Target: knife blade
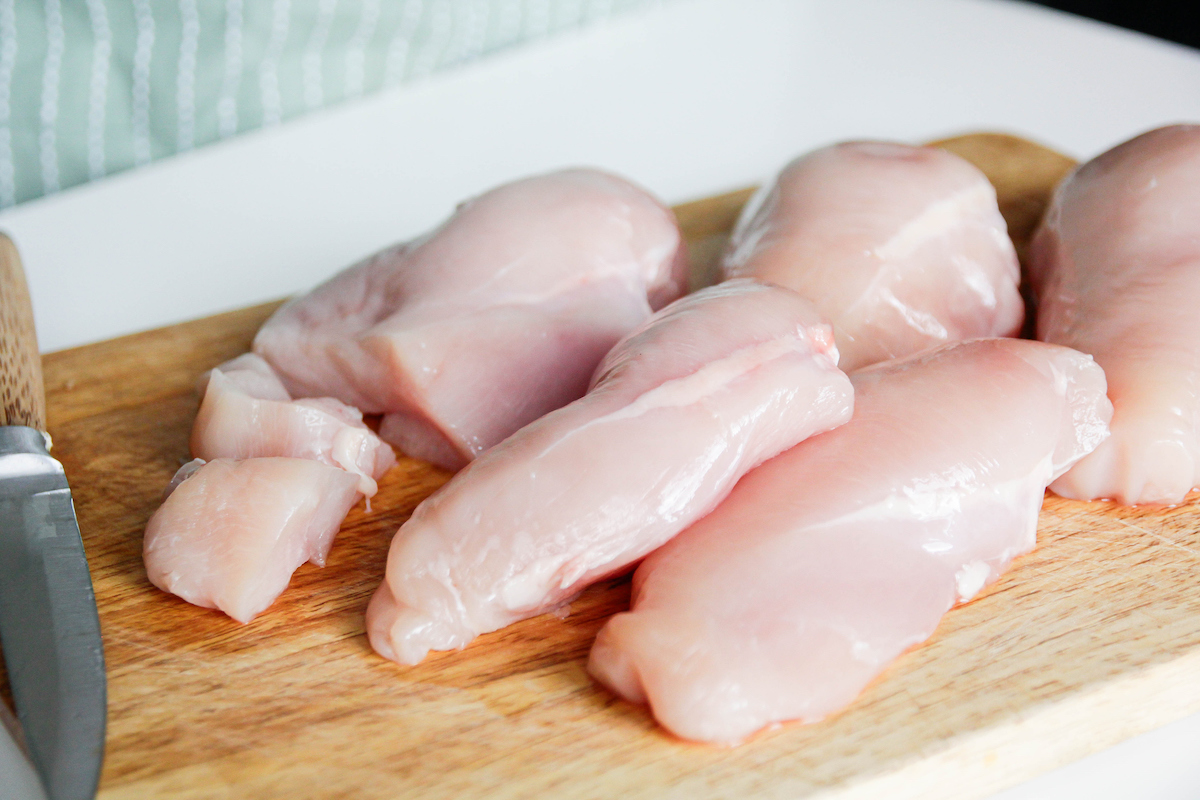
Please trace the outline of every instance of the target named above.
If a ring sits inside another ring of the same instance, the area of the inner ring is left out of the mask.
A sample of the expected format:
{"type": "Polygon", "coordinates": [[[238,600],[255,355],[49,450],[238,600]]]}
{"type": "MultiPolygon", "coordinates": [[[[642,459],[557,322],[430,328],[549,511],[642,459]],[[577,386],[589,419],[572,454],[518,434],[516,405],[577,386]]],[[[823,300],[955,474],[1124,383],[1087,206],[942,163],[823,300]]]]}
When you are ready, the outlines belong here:
{"type": "Polygon", "coordinates": [[[45,431],[44,390],[28,291],[15,246],[0,233],[0,639],[12,694],[32,764],[40,777],[49,800],[82,800],[95,797],[103,755],[106,712],[106,683],[102,643],[93,589],[68,483],[62,465],[49,455],[50,441],[45,431]]]}

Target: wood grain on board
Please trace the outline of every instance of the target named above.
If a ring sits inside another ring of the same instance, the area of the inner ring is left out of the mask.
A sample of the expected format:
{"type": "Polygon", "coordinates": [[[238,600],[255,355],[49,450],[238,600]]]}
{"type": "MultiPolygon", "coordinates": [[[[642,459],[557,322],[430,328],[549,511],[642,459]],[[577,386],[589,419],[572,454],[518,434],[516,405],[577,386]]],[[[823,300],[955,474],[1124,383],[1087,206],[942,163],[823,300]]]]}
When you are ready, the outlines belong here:
{"type": "MultiPolygon", "coordinates": [[[[545,615],[481,637],[463,652],[434,654],[418,667],[400,667],[372,654],[363,633],[363,609],[382,574],[389,538],[418,502],[449,476],[408,458],[384,478],[372,512],[352,511],[324,569],[303,566],[275,605],[247,627],[159,592],[148,583],[141,562],[142,530],[171,474],[187,456],[187,438],[198,400],[191,386],[202,371],[245,350],[271,306],[259,307],[44,357],[51,433],[70,477],[96,589],[108,658],[110,719],[101,798],[508,798],[673,797],[977,798],[1106,745],[1200,709],[1200,514],[1195,502],[1171,509],[1134,509],[1048,498],[1040,518],[1039,547],[978,599],[949,613],[929,643],[903,656],[845,712],[820,724],[783,726],[733,750],[683,743],[662,732],[644,709],[619,701],[588,679],[583,664],[595,633],[607,617],[628,604],[628,579],[608,580],[584,592],[565,620],[545,615]]],[[[943,143],[981,166],[997,184],[1003,208],[1017,238],[1027,238],[1053,185],[1071,164],[1066,158],[1014,137],[976,134],[943,143]]],[[[717,255],[747,191],[685,205],[677,209],[702,275],[717,255]]]]}

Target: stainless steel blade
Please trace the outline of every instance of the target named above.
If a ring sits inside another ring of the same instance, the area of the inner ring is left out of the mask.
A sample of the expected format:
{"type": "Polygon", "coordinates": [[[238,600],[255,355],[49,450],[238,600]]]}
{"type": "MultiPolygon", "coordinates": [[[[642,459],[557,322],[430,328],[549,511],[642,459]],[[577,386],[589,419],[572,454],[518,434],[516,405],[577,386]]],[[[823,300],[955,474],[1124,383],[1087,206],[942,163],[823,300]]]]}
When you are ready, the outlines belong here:
{"type": "Polygon", "coordinates": [[[49,455],[45,434],[32,427],[0,426],[0,636],[11,688],[33,764],[39,772],[50,800],[82,800],[95,796],[103,754],[106,707],[106,680],[98,616],[71,495],[62,466],[49,455]]]}

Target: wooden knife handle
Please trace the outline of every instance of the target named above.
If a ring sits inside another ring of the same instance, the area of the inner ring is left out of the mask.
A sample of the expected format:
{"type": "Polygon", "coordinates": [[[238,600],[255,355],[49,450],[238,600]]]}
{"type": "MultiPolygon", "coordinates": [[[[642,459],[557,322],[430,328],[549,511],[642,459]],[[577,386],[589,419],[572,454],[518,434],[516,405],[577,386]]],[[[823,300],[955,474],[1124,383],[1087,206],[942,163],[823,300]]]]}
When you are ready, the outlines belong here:
{"type": "Polygon", "coordinates": [[[31,303],[20,259],[15,246],[8,237],[0,232],[0,425],[24,425],[45,431],[45,396],[41,364],[31,303]]]}

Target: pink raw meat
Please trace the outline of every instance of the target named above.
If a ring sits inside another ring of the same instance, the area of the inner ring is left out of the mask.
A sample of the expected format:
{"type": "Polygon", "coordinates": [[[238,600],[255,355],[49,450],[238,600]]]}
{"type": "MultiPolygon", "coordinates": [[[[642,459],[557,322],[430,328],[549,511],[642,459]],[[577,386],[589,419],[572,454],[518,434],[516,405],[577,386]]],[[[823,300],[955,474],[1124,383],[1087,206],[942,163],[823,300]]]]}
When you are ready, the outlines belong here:
{"type": "Polygon", "coordinates": [[[321,398],[293,401],[268,364],[258,355],[245,354],[207,373],[202,382],[203,400],[193,427],[190,443],[192,456],[208,461],[219,458],[241,459],[272,456],[313,459],[327,465],[339,467],[359,476],[358,490],[370,498],[378,491],[376,481],[397,461],[391,448],[363,424],[361,412],[332,398],[321,398]]]}
{"type": "Polygon", "coordinates": [[[853,405],[849,380],[837,368],[832,332],[805,300],[785,289],[739,279],[705,290],[669,306],[615,347],[602,364],[587,396],[529,425],[479,458],[419,506],[393,539],[385,579],[366,611],[371,646],[386,657],[408,665],[421,661],[430,649],[461,648],[480,634],[562,606],[588,584],[625,569],[716,506],[745,471],[811,435],[847,421],[853,405]]]}
{"type": "Polygon", "coordinates": [[[1007,338],[949,344],[904,360],[883,363],[854,374],[855,412],[849,424],[808,440],[746,475],[720,507],[647,558],[634,575],[632,611],[614,616],[597,636],[587,669],[622,697],[649,704],[658,722],[685,739],[734,744],[766,726],[785,720],[817,721],[843,708],[898,655],[929,637],[946,611],[996,579],[1014,557],[1034,547],[1038,514],[1047,484],[1104,439],[1111,412],[1102,371],[1089,357],[1063,347],[1007,338]]]}
{"type": "Polygon", "coordinates": [[[196,460],[181,468],[181,478],[146,526],[143,554],[148,577],[155,586],[198,606],[218,609],[244,624],[268,607],[286,587],[294,570],[307,561],[322,567],[341,523],[359,496],[358,475],[305,458],[256,458],[242,461],[219,459],[206,463],[196,460]]]}
{"type": "Polygon", "coordinates": [[[1077,169],[1060,186],[1031,247],[1030,271],[1038,301],[1037,338],[1075,348],[1092,355],[1106,372],[1114,413],[1111,438],[1050,487],[1057,493],[1076,499],[1110,498],[1123,503],[1179,503],[1200,481],[1200,125],[1176,125],[1148,132],[1105,153],[1077,169]]]}
{"type": "Polygon", "coordinates": [[[792,162],[746,206],[731,239],[722,266],[725,277],[750,276],[791,288],[812,301],[834,327],[842,368],[848,372],[885,359],[902,357],[941,343],[976,337],[1017,335],[1024,317],[1024,305],[1018,291],[1019,266],[991,185],[978,168],[942,149],[881,142],[850,142],[820,149],[792,162]]]}
{"type": "Polygon", "coordinates": [[[280,309],[259,331],[253,348],[274,366],[293,396],[330,395],[370,413],[385,413],[380,435],[410,455],[455,470],[529,422],[581,396],[597,363],[620,338],[685,290],[686,256],[673,214],[646,192],[619,178],[594,170],[576,169],[515,181],[462,204],[448,221],[427,236],[379,253],[280,309]]]}

